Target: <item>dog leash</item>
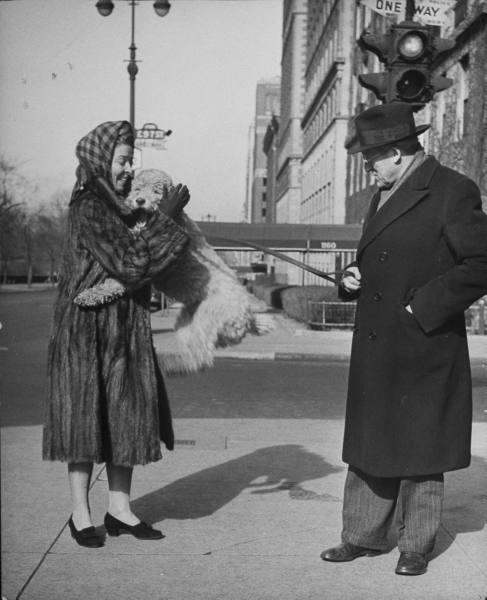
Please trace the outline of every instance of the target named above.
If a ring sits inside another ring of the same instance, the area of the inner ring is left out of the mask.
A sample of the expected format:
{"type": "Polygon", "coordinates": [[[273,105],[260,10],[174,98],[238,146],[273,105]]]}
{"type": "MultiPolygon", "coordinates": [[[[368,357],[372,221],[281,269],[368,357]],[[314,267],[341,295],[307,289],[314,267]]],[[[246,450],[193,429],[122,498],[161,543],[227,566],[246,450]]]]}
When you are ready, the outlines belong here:
{"type": "Polygon", "coordinates": [[[271,255],[279,259],[294,265],[321,278],[325,279],[337,285],[340,283],[342,276],[348,273],[354,274],[346,270],[334,272],[325,272],[290,257],[284,254],[283,253],[255,243],[242,240],[238,240],[212,235],[212,239],[222,240],[221,241],[234,243],[255,249],[267,254],[271,255]],[[338,275],[338,278],[332,277],[338,275]]]}

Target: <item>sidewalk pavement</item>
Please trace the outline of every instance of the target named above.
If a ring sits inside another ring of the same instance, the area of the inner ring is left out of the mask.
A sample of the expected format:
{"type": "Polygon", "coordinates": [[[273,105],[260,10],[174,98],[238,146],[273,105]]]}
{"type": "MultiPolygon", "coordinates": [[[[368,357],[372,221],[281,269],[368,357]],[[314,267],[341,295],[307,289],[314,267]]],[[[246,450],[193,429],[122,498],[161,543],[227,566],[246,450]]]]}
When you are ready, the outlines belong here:
{"type": "MultiPolygon", "coordinates": [[[[474,423],[471,468],[446,474],[446,497],[441,530],[427,573],[419,577],[403,577],[393,574],[398,556],[397,548],[384,555],[341,564],[325,563],[319,557],[321,550],[340,541],[342,497],[346,469],[341,460],[343,421],[303,419],[175,419],[176,450],[159,462],[134,470],[133,511],[163,530],[166,539],[149,543],[127,536],[108,538],[102,549],[84,549],[73,542],[66,527],[70,507],[65,465],[40,461],[41,427],[2,428],[2,551],[3,597],[29,600],[305,600],[484,600],[487,596],[487,495],[487,423],[474,423]]],[[[293,357],[334,360],[349,356],[350,332],[309,332],[282,315],[275,316],[279,326],[265,337],[250,336],[238,346],[218,351],[218,357],[287,359],[293,357]]],[[[97,466],[91,492],[93,520],[100,526],[106,507],[106,473],[103,466],[97,466]]],[[[174,315],[153,315],[155,345],[161,352],[170,334],[174,315]]],[[[485,339],[471,345],[472,354],[485,359],[485,339]]]]}
{"type": "MultiPolygon", "coordinates": [[[[322,331],[310,330],[305,323],[299,322],[289,317],[281,311],[268,311],[275,323],[275,329],[261,336],[255,335],[247,335],[238,345],[218,349],[215,354],[216,358],[229,358],[266,360],[324,360],[328,361],[343,360],[349,360],[353,332],[349,329],[345,330],[333,329],[322,331]]],[[[173,329],[179,309],[169,309],[152,314],[152,320],[154,344],[159,355],[170,350],[174,347],[173,335],[173,329]]],[[[470,356],[472,364],[487,365],[487,335],[469,335],[468,340],[470,356]]]]}

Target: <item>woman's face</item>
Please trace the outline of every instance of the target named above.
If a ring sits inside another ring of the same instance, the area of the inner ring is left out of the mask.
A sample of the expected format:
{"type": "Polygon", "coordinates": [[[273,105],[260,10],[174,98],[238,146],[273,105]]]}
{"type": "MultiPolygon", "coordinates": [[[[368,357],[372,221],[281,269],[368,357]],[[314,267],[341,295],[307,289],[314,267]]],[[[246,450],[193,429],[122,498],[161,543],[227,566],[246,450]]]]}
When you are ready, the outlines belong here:
{"type": "Polygon", "coordinates": [[[115,191],[119,194],[125,196],[129,193],[132,175],[133,147],[126,144],[116,145],[113,157],[111,168],[112,181],[115,191]]]}

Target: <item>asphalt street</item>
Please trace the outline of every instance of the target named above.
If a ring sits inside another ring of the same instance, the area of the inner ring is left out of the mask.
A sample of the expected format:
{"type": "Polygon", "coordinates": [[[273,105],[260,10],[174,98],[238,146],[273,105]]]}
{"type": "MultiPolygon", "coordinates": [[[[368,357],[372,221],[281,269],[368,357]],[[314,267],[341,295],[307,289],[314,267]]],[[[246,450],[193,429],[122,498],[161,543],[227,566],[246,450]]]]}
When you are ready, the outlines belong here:
{"type": "MultiPolygon", "coordinates": [[[[483,600],[487,588],[485,571],[487,380],[483,339],[469,340],[475,350],[474,383],[475,422],[472,431],[472,463],[470,468],[447,474],[445,503],[441,529],[425,578],[399,578],[393,573],[398,556],[397,547],[380,557],[359,559],[350,565],[325,563],[319,559],[320,552],[340,539],[342,499],[346,469],[340,458],[348,363],[349,338],[330,332],[294,332],[290,322],[279,315],[279,330],[268,334],[270,340],[245,338],[240,356],[220,355],[213,368],[193,376],[167,379],[176,433],[176,451],[164,453],[164,459],[134,471],[133,508],[138,515],[164,531],[166,539],[154,545],[125,536],[106,539],[105,546],[95,553],[74,544],[67,527],[70,503],[64,464],[41,460],[42,409],[46,380],[46,354],[55,292],[0,293],[0,360],[2,411],[2,593],[7,599],[38,600],[134,599],[177,600],[184,599],[288,600],[326,598],[332,600],[392,598],[399,600],[483,600]],[[287,354],[293,360],[263,360],[255,350],[272,348],[282,357],[287,354]],[[296,347],[314,354],[300,353],[301,360],[294,360],[296,347]]],[[[98,464],[90,495],[95,525],[100,528],[106,508],[106,471],[98,464]]],[[[154,337],[160,353],[167,342],[160,330],[154,337]]],[[[163,318],[155,316],[152,324],[163,325],[163,318]]]]}
{"type": "MultiPolygon", "coordinates": [[[[166,379],[174,418],[238,418],[343,419],[348,369],[348,361],[246,361],[234,359],[220,359],[213,368],[195,375],[166,379]]],[[[1,421],[3,426],[38,425],[42,423],[42,409],[46,383],[46,352],[50,329],[54,291],[0,294],[0,320],[3,326],[0,332],[1,390],[1,421]]],[[[487,422],[487,368],[480,366],[473,366],[474,401],[474,421],[487,422]]]]}

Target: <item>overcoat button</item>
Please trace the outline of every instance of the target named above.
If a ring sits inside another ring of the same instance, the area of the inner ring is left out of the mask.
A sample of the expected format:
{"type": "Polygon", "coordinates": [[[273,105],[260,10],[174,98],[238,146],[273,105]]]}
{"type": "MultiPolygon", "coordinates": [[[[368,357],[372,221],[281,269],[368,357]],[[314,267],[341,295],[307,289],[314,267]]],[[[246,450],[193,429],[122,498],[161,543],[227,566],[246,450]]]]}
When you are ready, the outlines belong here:
{"type": "Polygon", "coordinates": [[[369,339],[371,340],[375,340],[377,336],[376,332],[372,331],[371,331],[368,336],[369,339]]]}
{"type": "Polygon", "coordinates": [[[386,261],[388,257],[388,252],[386,251],[382,251],[379,256],[379,260],[380,262],[384,262],[386,261]]]}
{"type": "Polygon", "coordinates": [[[381,300],[383,296],[384,295],[380,292],[376,292],[373,297],[373,300],[377,302],[381,300]]]}

